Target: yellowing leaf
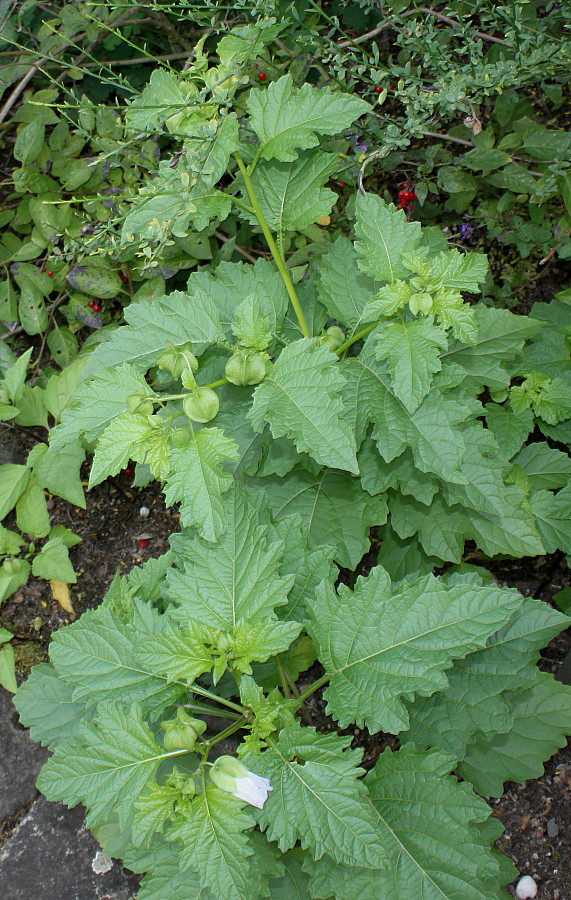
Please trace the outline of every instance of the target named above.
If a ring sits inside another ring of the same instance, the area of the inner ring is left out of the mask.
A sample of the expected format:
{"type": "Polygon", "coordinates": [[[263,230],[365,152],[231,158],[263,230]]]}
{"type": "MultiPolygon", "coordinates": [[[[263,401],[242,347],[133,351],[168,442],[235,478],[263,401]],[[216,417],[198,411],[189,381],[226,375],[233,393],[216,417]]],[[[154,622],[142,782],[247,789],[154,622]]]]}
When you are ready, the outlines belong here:
{"type": "Polygon", "coordinates": [[[50,579],[50,585],[52,592],[53,599],[57,601],[64,610],[70,614],[75,615],[75,611],[73,607],[70,595],[69,585],[65,582],[59,581],[54,579],[50,579]]]}

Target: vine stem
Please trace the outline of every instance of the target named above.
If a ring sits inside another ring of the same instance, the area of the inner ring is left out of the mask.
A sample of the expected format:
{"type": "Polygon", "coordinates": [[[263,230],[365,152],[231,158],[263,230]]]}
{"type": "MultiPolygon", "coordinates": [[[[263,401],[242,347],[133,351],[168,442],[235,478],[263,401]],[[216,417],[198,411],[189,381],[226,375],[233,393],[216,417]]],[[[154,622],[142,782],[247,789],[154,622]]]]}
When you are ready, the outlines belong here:
{"type": "Polygon", "coordinates": [[[255,193],[249,172],[239,154],[233,154],[243,178],[247,193],[254,213],[259,223],[270,251],[282,278],[297,318],[300,329],[305,337],[309,338],[312,336],[288,270],[267,223],[255,193]]]}

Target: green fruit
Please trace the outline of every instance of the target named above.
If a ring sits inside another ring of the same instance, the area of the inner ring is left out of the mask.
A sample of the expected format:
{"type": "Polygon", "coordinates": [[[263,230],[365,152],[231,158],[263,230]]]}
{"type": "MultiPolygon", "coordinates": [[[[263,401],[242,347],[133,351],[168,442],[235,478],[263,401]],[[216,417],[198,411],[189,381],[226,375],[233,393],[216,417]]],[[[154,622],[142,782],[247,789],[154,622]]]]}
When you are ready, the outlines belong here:
{"type": "Polygon", "coordinates": [[[433,309],[433,297],[428,293],[420,293],[420,292],[412,295],[409,301],[409,308],[413,314],[421,313],[424,315],[430,315],[433,309]]]}
{"type": "Polygon", "coordinates": [[[187,446],[191,440],[191,436],[188,430],[181,428],[177,428],[172,431],[169,436],[170,441],[175,448],[183,448],[187,446]]]}
{"type": "Polygon", "coordinates": [[[144,415],[152,415],[154,411],[154,404],[152,400],[141,394],[133,394],[128,396],[126,401],[128,410],[133,414],[144,415]]]}
{"type": "Polygon", "coordinates": [[[156,364],[160,369],[165,369],[170,371],[174,378],[180,378],[183,372],[190,370],[193,373],[197,371],[199,366],[198,361],[193,353],[191,344],[186,344],[176,347],[168,341],[165,350],[161,353],[157,359],[156,364]]]}
{"type": "Polygon", "coordinates": [[[211,389],[204,387],[200,387],[183,399],[183,409],[188,418],[199,423],[206,423],[214,419],[219,410],[220,401],[216,393],[211,389]]]}
{"type": "Polygon", "coordinates": [[[345,342],[345,335],[339,326],[332,326],[327,329],[325,333],[320,336],[318,340],[319,344],[334,352],[345,342]]]}
{"type": "Polygon", "coordinates": [[[231,383],[241,386],[258,384],[265,378],[267,371],[266,360],[268,359],[267,354],[263,354],[256,352],[252,353],[247,351],[237,351],[228,361],[225,368],[225,376],[231,383]]]}
{"type": "Polygon", "coordinates": [[[204,721],[189,716],[180,706],[175,719],[161,723],[161,727],[165,732],[164,741],[163,741],[165,749],[169,752],[180,750],[192,750],[199,735],[203,734],[207,727],[204,721]]]}

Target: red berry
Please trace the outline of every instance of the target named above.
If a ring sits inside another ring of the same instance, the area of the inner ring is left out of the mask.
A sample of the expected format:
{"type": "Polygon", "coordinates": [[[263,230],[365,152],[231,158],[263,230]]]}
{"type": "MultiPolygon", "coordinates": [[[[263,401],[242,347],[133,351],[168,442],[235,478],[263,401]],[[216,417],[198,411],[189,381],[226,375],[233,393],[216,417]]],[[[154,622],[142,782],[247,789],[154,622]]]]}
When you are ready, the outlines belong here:
{"type": "Polygon", "coordinates": [[[87,305],[88,305],[88,307],[93,309],[95,305],[93,301],[89,301],[87,305]]]}
{"type": "Polygon", "coordinates": [[[98,312],[101,311],[101,306],[98,304],[93,304],[92,308],[94,312],[98,312]]]}
{"type": "Polygon", "coordinates": [[[132,476],[133,474],[133,469],[130,467],[126,467],[124,470],[124,471],[127,476],[132,476]]]}
{"type": "Polygon", "coordinates": [[[129,283],[129,279],[125,274],[123,271],[119,271],[119,276],[122,283],[125,284],[129,283]]]}
{"type": "Polygon", "coordinates": [[[44,266],[42,266],[40,270],[42,273],[46,271],[46,267],[44,266]]]}
{"type": "Polygon", "coordinates": [[[374,92],[379,94],[381,93],[383,89],[381,86],[377,85],[374,88],[374,92]]]}
{"type": "Polygon", "coordinates": [[[338,186],[342,188],[346,186],[345,182],[340,182],[342,181],[338,182],[338,186]]]}
{"type": "Polygon", "coordinates": [[[51,271],[47,271],[47,275],[51,277],[54,275],[54,272],[50,270],[51,271]]]}
{"type": "Polygon", "coordinates": [[[396,207],[398,211],[399,210],[402,210],[406,208],[406,204],[402,202],[399,202],[396,207]]]}
{"type": "Polygon", "coordinates": [[[260,81],[265,81],[267,77],[266,73],[262,71],[258,73],[258,77],[260,81]]]}
{"type": "Polygon", "coordinates": [[[143,548],[146,547],[148,542],[147,539],[140,539],[138,542],[139,547],[143,548]]]}

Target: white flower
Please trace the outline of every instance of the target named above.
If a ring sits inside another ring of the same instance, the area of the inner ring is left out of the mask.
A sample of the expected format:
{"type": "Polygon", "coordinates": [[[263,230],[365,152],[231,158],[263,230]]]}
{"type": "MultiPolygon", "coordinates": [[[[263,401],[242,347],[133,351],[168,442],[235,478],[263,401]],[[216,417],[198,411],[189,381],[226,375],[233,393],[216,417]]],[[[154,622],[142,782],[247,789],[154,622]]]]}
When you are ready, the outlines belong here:
{"type": "Polygon", "coordinates": [[[249,770],[235,758],[230,756],[220,756],[210,770],[210,777],[212,781],[219,789],[229,793],[238,799],[242,800],[257,808],[262,809],[267,799],[267,795],[272,789],[270,780],[254,773],[249,770]]]}
{"type": "Polygon", "coordinates": [[[269,779],[257,775],[247,769],[247,776],[236,779],[236,790],[232,792],[234,796],[260,809],[262,809],[267,798],[268,792],[273,790],[269,779]]]}
{"type": "Polygon", "coordinates": [[[524,876],[519,881],[516,888],[516,896],[522,900],[528,900],[537,896],[538,890],[535,880],[530,876],[524,876]]]}

